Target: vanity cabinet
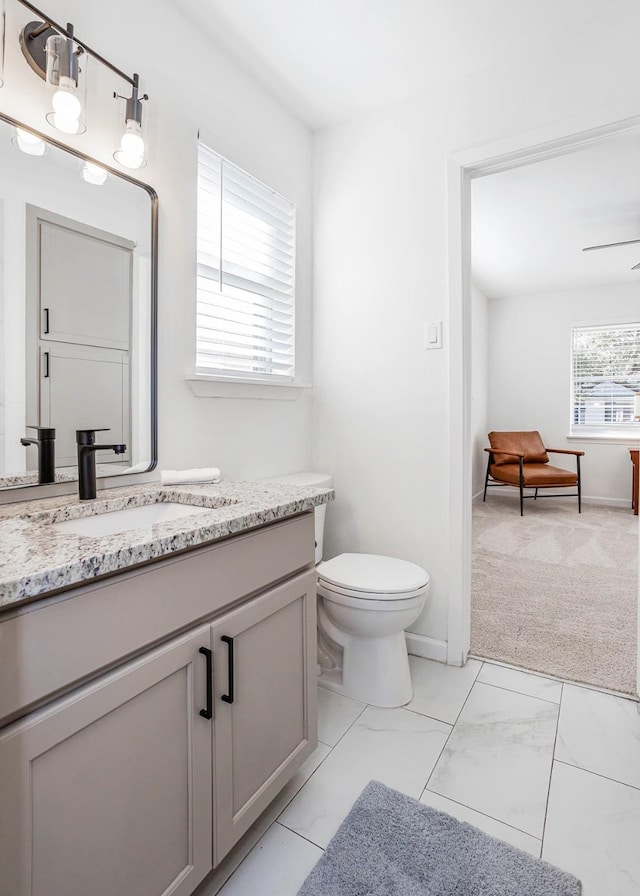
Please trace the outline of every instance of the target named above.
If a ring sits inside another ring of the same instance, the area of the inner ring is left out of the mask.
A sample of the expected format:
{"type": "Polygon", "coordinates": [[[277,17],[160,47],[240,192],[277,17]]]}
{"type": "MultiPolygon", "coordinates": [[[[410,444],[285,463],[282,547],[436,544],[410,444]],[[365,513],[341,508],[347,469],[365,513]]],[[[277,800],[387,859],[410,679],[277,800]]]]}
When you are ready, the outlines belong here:
{"type": "Polygon", "coordinates": [[[209,626],[201,628],[110,674],[18,724],[13,731],[0,739],[0,783],[3,823],[0,850],[0,893],[4,896],[161,896],[187,896],[211,868],[211,726],[197,714],[205,694],[198,647],[209,644],[209,626]]]}
{"type": "MultiPolygon", "coordinates": [[[[315,583],[312,516],[308,514],[214,546],[195,550],[177,559],[155,563],[134,575],[113,577],[108,585],[84,590],[87,596],[97,589],[103,610],[128,595],[131,622],[141,643],[144,630],[136,603],[156,591],[156,615],[168,599],[183,609],[178,618],[190,624],[170,637],[85,682],[0,730],[0,896],[188,896],[249,828],[316,746],[315,663],[315,583]],[[225,604],[226,565],[244,559],[235,579],[261,575],[266,586],[225,604]],[[209,592],[210,618],[202,618],[202,591],[209,592]]],[[[14,636],[21,620],[37,633],[36,614],[51,609],[72,612],[72,599],[60,601],[12,618],[14,636]]],[[[158,631],[158,619],[149,620],[148,639],[158,631]]],[[[30,694],[38,692],[38,675],[30,683],[30,694]]],[[[104,631],[107,644],[113,633],[104,631]]],[[[116,627],[127,623],[121,616],[116,627]]]]}
{"type": "Polygon", "coordinates": [[[300,764],[302,755],[308,755],[309,737],[316,741],[315,666],[315,572],[303,575],[223,617],[212,626],[214,666],[214,755],[215,863],[219,862],[268,805],[300,764]]]}

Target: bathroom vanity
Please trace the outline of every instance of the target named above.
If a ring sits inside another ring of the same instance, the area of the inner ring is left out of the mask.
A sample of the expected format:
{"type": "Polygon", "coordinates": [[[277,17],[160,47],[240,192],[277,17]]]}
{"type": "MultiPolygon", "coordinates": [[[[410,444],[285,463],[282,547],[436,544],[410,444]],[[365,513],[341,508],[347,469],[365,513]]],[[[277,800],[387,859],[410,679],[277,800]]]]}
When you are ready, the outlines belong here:
{"type": "Polygon", "coordinates": [[[0,536],[3,545],[0,590],[0,896],[161,896],[187,896],[219,864],[316,746],[316,635],[313,507],[334,497],[328,489],[223,482],[219,485],[171,488],[140,486],[103,492],[95,503],[64,497],[0,508],[0,536]],[[187,516],[145,524],[139,514],[159,510],[154,505],[181,505],[187,516]],[[102,536],[90,528],[99,516],[119,512],[122,531],[102,536]],[[127,511],[138,512],[129,525],[127,511]]]}

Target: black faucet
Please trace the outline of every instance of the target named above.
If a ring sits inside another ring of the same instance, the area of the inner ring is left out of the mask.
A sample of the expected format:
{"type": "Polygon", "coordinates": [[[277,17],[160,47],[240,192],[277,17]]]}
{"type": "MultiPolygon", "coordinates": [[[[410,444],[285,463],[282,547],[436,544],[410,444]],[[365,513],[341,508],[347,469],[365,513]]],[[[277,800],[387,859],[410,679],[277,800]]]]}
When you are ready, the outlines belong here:
{"type": "Polygon", "coordinates": [[[33,438],[21,438],[20,441],[23,446],[36,445],[38,449],[38,484],[47,484],[55,482],[55,428],[34,426],[25,427],[37,430],[37,437],[33,438]]]}
{"type": "Polygon", "coordinates": [[[77,430],[76,435],[78,464],[79,496],[80,500],[90,500],[96,498],[96,477],[95,452],[102,450],[112,450],[117,454],[123,454],[126,450],[126,444],[95,445],[95,432],[110,431],[106,429],[97,429],[77,430]]]}

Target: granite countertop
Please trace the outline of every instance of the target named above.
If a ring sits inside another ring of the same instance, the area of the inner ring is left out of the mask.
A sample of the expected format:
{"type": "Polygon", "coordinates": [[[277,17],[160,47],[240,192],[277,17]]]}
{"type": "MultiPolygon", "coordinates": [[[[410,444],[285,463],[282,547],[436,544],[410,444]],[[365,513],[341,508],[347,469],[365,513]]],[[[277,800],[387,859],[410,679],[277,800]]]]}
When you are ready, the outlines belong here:
{"type": "Polygon", "coordinates": [[[168,486],[153,483],[99,491],[97,500],[80,502],[77,496],[57,497],[0,506],[0,608],[4,608],[143,563],[296,515],[333,500],[334,493],[332,489],[261,482],[244,482],[224,480],[217,484],[168,486]],[[160,500],[211,508],[210,513],[153,524],[107,536],[95,537],[73,534],[50,525],[56,522],[160,502],[160,500]]]}
{"type": "MultiPolygon", "coordinates": [[[[0,488],[9,488],[38,485],[38,470],[32,470],[23,472],[7,473],[0,476],[0,488]]],[[[127,464],[115,464],[96,463],[96,472],[98,477],[117,476],[132,472],[145,472],[133,469],[127,464]]],[[[55,471],[55,483],[65,483],[79,480],[77,465],[65,467],[58,467],[55,471]]]]}

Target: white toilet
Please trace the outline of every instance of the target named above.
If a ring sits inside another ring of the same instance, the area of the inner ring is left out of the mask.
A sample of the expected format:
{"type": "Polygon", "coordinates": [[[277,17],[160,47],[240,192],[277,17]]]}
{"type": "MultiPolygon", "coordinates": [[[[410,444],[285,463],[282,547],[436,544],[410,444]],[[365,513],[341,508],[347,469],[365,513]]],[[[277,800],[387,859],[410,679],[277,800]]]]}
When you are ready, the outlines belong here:
{"type": "MultiPolygon", "coordinates": [[[[430,582],[428,572],[413,563],[380,555],[345,553],[321,563],[326,504],[315,508],[315,523],[318,611],[318,648],[319,682],[321,686],[359,701],[382,707],[393,707],[407,704],[412,698],[413,692],[404,632],[418,618],[425,604],[430,582]]],[[[273,480],[284,484],[333,487],[332,476],[315,473],[296,473],[273,480]]]]}

